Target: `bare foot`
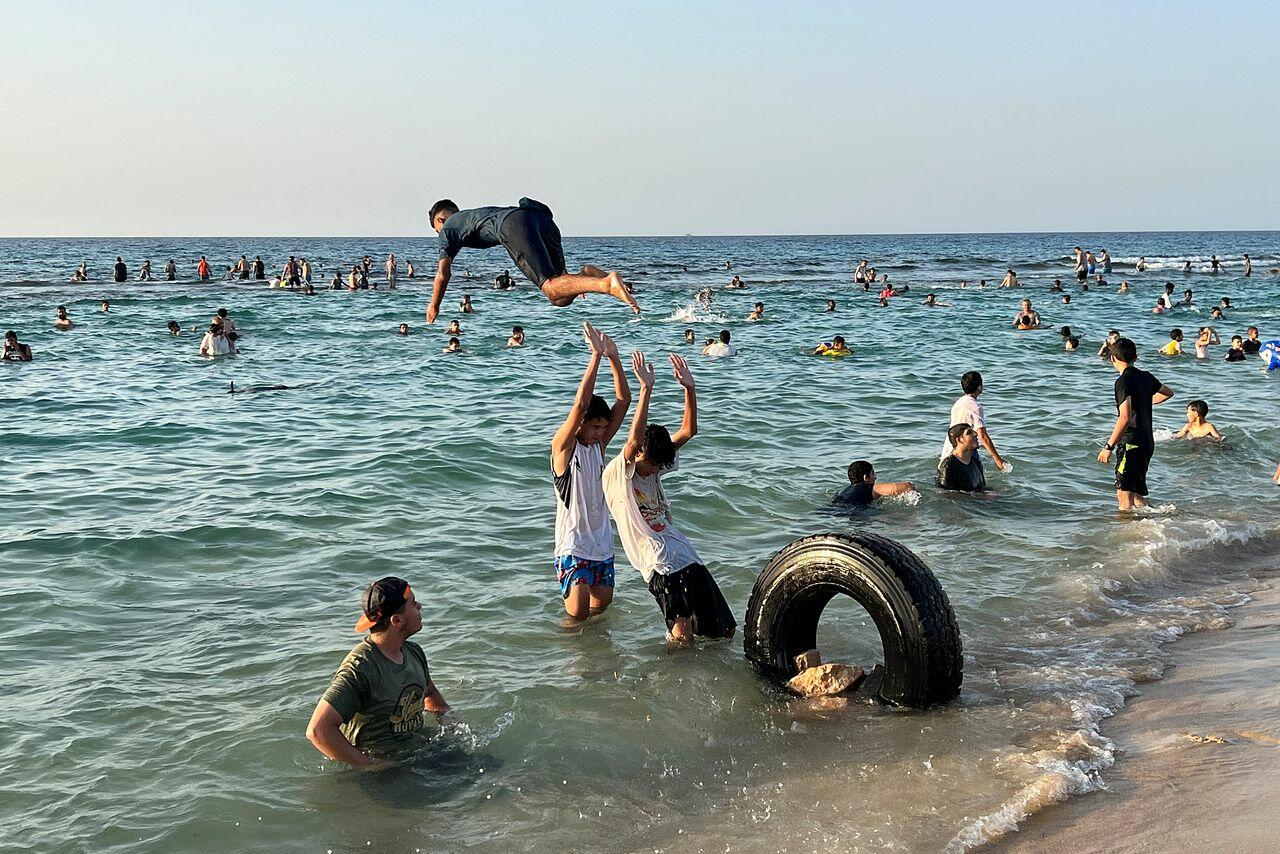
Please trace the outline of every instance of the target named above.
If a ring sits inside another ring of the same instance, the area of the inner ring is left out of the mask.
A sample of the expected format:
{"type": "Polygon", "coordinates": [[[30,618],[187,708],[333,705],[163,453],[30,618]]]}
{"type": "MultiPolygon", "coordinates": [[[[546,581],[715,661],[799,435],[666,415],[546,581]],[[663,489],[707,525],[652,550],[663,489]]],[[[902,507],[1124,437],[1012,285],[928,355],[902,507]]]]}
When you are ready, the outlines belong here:
{"type": "Polygon", "coordinates": [[[606,277],[609,285],[608,293],[612,296],[626,303],[638,315],[642,312],[637,302],[628,290],[617,272],[609,272],[606,277]]]}

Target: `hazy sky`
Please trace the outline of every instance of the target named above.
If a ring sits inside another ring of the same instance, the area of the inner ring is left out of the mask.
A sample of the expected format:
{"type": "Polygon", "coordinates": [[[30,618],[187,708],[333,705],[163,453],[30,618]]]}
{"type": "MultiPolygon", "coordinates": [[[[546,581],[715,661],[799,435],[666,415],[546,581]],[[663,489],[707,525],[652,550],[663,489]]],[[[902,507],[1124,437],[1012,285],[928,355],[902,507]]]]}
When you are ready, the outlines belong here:
{"type": "Polygon", "coordinates": [[[1276,47],[1280,16],[1275,4],[1227,2],[992,3],[566,2],[216,2],[46,2],[0,1],[6,37],[0,56],[0,235],[412,235],[426,232],[426,209],[441,195],[466,206],[511,203],[526,194],[551,204],[565,234],[731,234],[1280,228],[1280,73],[1276,47]]]}

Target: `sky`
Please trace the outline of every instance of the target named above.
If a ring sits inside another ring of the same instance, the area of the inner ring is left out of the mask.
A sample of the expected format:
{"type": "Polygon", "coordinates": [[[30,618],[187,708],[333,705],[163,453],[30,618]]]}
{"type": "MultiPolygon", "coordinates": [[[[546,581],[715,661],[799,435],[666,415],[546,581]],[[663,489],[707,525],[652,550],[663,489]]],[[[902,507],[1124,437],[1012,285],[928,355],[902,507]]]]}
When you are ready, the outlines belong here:
{"type": "Polygon", "coordinates": [[[769,3],[759,2],[378,2],[25,2],[0,0],[7,45],[0,53],[0,236],[396,236],[425,234],[430,203],[447,196],[465,208],[534,197],[549,204],[567,235],[784,234],[1276,229],[1280,207],[1280,64],[1275,61],[1280,4],[1179,2],[769,3]]]}

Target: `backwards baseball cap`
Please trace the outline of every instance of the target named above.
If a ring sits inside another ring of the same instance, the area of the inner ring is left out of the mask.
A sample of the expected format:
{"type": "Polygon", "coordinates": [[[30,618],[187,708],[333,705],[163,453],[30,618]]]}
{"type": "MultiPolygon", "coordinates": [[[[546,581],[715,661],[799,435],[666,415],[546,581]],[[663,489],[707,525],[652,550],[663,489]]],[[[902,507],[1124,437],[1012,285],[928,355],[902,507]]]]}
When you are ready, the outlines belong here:
{"type": "Polygon", "coordinates": [[[381,620],[394,614],[402,608],[411,594],[409,582],[391,575],[372,582],[363,595],[363,614],[356,624],[354,630],[358,633],[367,631],[381,620]]]}

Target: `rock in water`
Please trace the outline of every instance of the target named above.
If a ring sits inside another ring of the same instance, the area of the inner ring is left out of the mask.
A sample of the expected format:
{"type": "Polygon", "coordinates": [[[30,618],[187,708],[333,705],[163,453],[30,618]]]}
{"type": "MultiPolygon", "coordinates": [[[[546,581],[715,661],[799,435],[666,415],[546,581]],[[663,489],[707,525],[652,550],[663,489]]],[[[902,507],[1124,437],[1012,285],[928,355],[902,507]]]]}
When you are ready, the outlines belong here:
{"type": "Polygon", "coordinates": [[[805,669],[787,682],[787,687],[801,695],[809,697],[836,695],[850,690],[861,682],[865,675],[861,667],[831,663],[805,669]]]}

